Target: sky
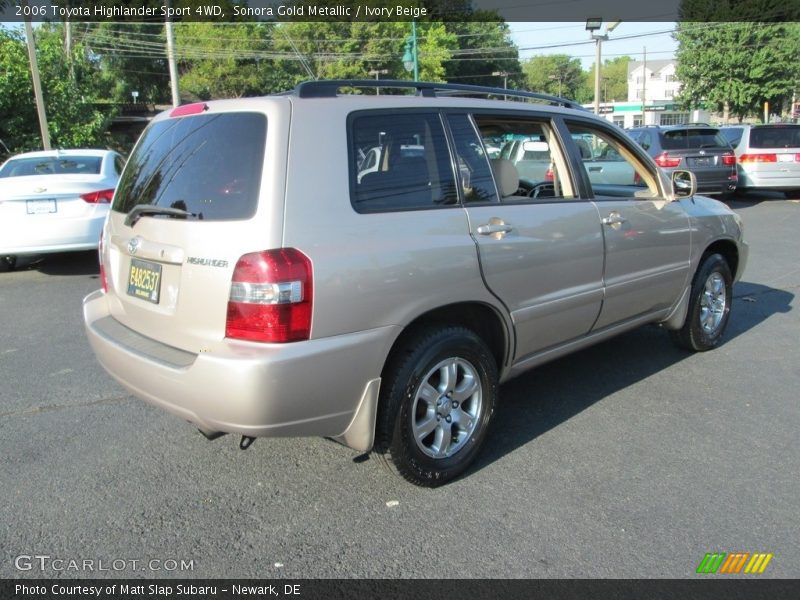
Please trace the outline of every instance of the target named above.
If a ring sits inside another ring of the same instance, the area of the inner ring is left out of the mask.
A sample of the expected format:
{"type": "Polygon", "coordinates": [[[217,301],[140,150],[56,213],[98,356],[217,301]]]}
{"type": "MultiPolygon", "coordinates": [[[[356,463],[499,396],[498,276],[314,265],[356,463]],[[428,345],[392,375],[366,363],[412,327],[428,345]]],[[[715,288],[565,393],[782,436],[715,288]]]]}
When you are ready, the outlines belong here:
{"type": "MultiPolygon", "coordinates": [[[[565,54],[581,59],[583,68],[588,69],[595,61],[595,44],[585,26],[585,21],[571,23],[565,22],[509,22],[513,39],[518,46],[521,60],[544,54],[565,54]]],[[[675,22],[621,22],[609,35],[609,40],[602,43],[602,60],[626,55],[636,60],[642,60],[643,51],[645,47],[648,60],[673,59],[678,44],[670,36],[675,27],[675,22]]],[[[604,33],[606,25],[600,30],[604,33]]]]}

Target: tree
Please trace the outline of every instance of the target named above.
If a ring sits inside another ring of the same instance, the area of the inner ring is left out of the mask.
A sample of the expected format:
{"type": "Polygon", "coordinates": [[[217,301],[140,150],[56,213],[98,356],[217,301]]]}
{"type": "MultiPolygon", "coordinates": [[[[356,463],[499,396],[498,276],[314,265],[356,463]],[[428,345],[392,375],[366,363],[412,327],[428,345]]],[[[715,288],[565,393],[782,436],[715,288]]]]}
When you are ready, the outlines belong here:
{"type": "Polygon", "coordinates": [[[184,22],[175,25],[177,53],[180,58],[180,92],[200,99],[225,98],[261,95],[269,92],[275,69],[272,58],[268,58],[272,43],[269,25],[255,22],[229,26],[212,23],[184,22]]]}
{"type": "MultiPolygon", "coordinates": [[[[108,141],[106,130],[112,115],[97,108],[94,104],[98,97],[96,81],[96,68],[83,45],[74,43],[70,58],[65,55],[62,25],[44,25],[37,27],[35,32],[37,55],[52,147],[60,148],[106,146],[108,141]]],[[[41,148],[40,130],[35,106],[33,88],[25,40],[20,31],[0,28],[0,72],[5,74],[0,81],[0,137],[13,152],[37,149],[41,148]]]]}
{"type": "Polygon", "coordinates": [[[500,87],[507,81],[508,88],[525,88],[526,80],[520,66],[518,50],[512,39],[508,25],[497,16],[486,13],[472,14],[473,19],[487,19],[483,20],[445,21],[446,30],[454,35],[456,47],[451,58],[446,63],[445,77],[449,82],[481,85],[490,85],[500,87]],[[507,76],[495,75],[493,73],[507,73],[507,76]]]}
{"type": "Polygon", "coordinates": [[[562,54],[534,56],[523,63],[522,68],[527,78],[527,84],[531,90],[580,100],[579,94],[584,78],[584,73],[579,59],[562,54]]]}
{"type": "Polygon", "coordinates": [[[800,52],[800,28],[797,5],[776,0],[730,0],[720,3],[711,3],[706,0],[684,0],[681,9],[681,21],[674,36],[679,45],[676,57],[678,61],[676,76],[682,83],[679,101],[687,107],[702,104],[708,108],[723,113],[725,121],[731,113],[740,119],[751,114],[760,114],[764,101],[773,106],[788,105],[800,74],[797,57],[800,52]]]}
{"type": "MultiPolygon", "coordinates": [[[[624,101],[628,96],[628,64],[632,58],[625,56],[603,61],[601,72],[600,97],[601,102],[624,101]]],[[[595,64],[593,63],[585,76],[583,91],[578,95],[587,99],[581,101],[590,102],[594,98],[595,64]]]]}

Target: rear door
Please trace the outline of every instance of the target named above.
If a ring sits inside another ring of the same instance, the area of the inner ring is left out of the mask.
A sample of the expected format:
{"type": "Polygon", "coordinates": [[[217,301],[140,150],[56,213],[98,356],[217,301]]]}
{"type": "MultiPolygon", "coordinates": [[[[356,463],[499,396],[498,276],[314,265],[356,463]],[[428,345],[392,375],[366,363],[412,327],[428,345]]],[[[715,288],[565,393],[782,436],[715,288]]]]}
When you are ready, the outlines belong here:
{"type": "Polygon", "coordinates": [[[550,119],[516,116],[512,114],[451,114],[448,118],[459,158],[470,170],[470,186],[461,190],[469,218],[471,233],[479,249],[482,270],[488,287],[505,304],[513,318],[517,337],[516,360],[584,335],[589,332],[599,313],[602,297],[603,244],[597,209],[591,201],[579,198],[558,138],[550,119]],[[515,139],[536,140],[537,150],[548,152],[550,169],[542,169],[542,179],[518,190],[506,189],[498,174],[514,168],[510,160],[502,158],[489,161],[482,149],[481,139],[495,139],[499,136],[515,139]],[[502,168],[497,161],[509,163],[502,168]]]}
{"type": "Polygon", "coordinates": [[[112,315],[121,323],[154,340],[195,353],[212,349],[224,339],[232,271],[241,255],[280,246],[280,216],[282,208],[289,103],[284,98],[267,101],[244,101],[180,107],[181,116],[162,116],[145,131],[124,169],[106,228],[104,260],[112,315]]]}

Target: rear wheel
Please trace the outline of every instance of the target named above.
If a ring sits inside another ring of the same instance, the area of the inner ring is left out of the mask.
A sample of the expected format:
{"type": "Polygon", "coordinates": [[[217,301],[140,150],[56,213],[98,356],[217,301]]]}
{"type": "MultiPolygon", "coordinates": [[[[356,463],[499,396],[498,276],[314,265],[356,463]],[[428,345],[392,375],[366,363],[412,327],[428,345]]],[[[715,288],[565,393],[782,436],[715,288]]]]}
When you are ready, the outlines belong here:
{"type": "Polygon", "coordinates": [[[498,386],[497,368],[493,357],[483,341],[473,331],[460,327],[437,327],[422,331],[408,339],[390,361],[384,373],[376,432],[376,451],[384,464],[397,474],[417,485],[431,487],[442,485],[462,473],[476,457],[486,436],[496,402],[498,386]]]}
{"type": "Polygon", "coordinates": [[[703,259],[693,281],[687,318],[682,328],[670,334],[677,345],[693,351],[706,351],[718,345],[725,330],[729,318],[732,299],[732,288],[733,280],[727,261],[719,254],[710,254],[703,259]]]}

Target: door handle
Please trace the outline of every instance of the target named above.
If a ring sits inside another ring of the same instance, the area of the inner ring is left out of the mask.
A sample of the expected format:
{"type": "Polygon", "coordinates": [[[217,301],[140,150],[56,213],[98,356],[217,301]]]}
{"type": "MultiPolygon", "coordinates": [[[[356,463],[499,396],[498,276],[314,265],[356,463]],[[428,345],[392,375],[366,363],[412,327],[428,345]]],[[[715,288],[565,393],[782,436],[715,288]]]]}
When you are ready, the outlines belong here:
{"type": "Polygon", "coordinates": [[[509,233],[513,230],[513,227],[501,221],[493,223],[491,219],[489,223],[477,227],[477,233],[481,235],[503,235],[509,233]]]}
{"type": "Polygon", "coordinates": [[[608,216],[601,219],[601,224],[609,225],[613,227],[616,226],[618,227],[627,221],[626,219],[621,216],[619,212],[613,211],[608,216]]]}

